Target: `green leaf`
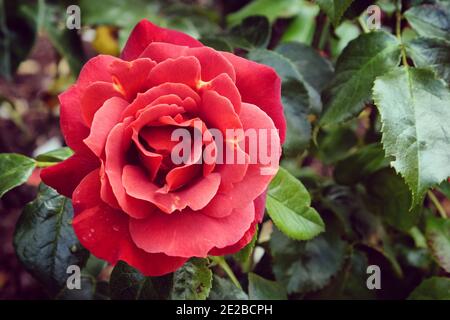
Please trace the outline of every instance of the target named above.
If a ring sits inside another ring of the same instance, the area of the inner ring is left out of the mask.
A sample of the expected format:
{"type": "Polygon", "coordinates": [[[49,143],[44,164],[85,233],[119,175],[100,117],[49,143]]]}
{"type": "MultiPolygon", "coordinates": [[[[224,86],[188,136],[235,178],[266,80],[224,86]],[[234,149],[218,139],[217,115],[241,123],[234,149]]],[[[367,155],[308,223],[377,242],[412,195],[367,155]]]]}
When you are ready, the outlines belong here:
{"type": "Polygon", "coordinates": [[[287,129],[286,138],[283,147],[283,154],[288,157],[294,157],[301,153],[308,147],[311,137],[311,125],[307,117],[309,112],[309,96],[304,84],[294,78],[289,80],[285,80],[282,85],[282,105],[283,103],[287,129]]]}
{"type": "Polygon", "coordinates": [[[137,270],[126,263],[122,261],[119,261],[114,268],[111,274],[110,283],[110,291],[111,299],[120,300],[164,300],[169,298],[172,281],[171,275],[159,277],[146,277],[137,270]]]}
{"type": "Polygon", "coordinates": [[[0,154],[0,198],[7,192],[12,189],[26,182],[32,173],[36,165],[34,160],[25,156],[19,154],[9,153],[0,154]]]}
{"type": "Polygon", "coordinates": [[[93,277],[97,277],[106,266],[107,268],[108,263],[104,260],[98,258],[92,255],[90,255],[86,262],[85,266],[82,271],[82,273],[93,276],[93,277]]]}
{"type": "Polygon", "coordinates": [[[208,300],[248,300],[248,296],[243,290],[236,287],[230,280],[222,278],[214,274],[213,277],[213,281],[208,300]]]}
{"type": "Polygon", "coordinates": [[[361,34],[361,30],[353,23],[349,21],[343,21],[334,31],[335,37],[329,38],[331,55],[333,57],[338,57],[351,41],[357,38],[361,34]]]}
{"type": "Polygon", "coordinates": [[[96,288],[96,281],[92,276],[88,275],[81,275],[80,282],[80,289],[69,289],[65,287],[56,295],[55,300],[92,300],[95,298],[96,288]]]}
{"type": "Polygon", "coordinates": [[[430,67],[435,71],[437,75],[446,81],[450,86],[450,42],[442,39],[432,38],[417,38],[408,43],[406,49],[417,67],[430,67]]]}
{"type": "Polygon", "coordinates": [[[385,153],[380,143],[373,143],[365,146],[359,149],[354,153],[347,157],[337,162],[334,169],[333,176],[337,183],[345,185],[353,185],[364,179],[369,175],[381,169],[389,166],[390,160],[385,158],[385,153]]]}
{"type": "Polygon", "coordinates": [[[330,234],[325,235],[321,235],[312,240],[304,242],[297,242],[288,238],[275,229],[270,240],[270,246],[273,259],[273,271],[277,280],[282,284],[286,286],[288,293],[304,293],[318,290],[323,288],[340,269],[344,262],[346,248],[345,244],[341,239],[330,234]]]}
{"type": "Polygon", "coordinates": [[[432,277],[425,280],[412,292],[408,298],[410,300],[450,300],[450,278],[440,277],[432,277]]]}
{"type": "Polygon", "coordinates": [[[277,282],[268,280],[258,275],[253,273],[248,273],[249,287],[248,289],[249,293],[249,300],[287,300],[287,294],[285,289],[279,284],[277,282]]]}
{"type": "Polygon", "coordinates": [[[317,92],[321,92],[333,75],[333,68],[330,62],[324,58],[313,48],[304,44],[297,42],[291,42],[287,43],[283,43],[276,47],[275,51],[292,61],[296,68],[303,77],[305,81],[309,83],[317,92]],[[314,65],[314,68],[310,67],[314,65]]]}
{"type": "Polygon", "coordinates": [[[35,17],[39,17],[43,1],[38,1],[36,4],[29,1],[23,0],[12,1],[0,0],[0,75],[7,79],[11,79],[11,75],[15,72],[20,63],[27,57],[33,46],[35,41],[38,27],[38,21],[35,17]]]}
{"type": "Polygon", "coordinates": [[[37,198],[32,202],[26,205],[20,218],[17,223],[14,238],[14,244],[17,256],[27,270],[43,283],[50,293],[57,293],[66,283],[68,275],[66,272],[69,265],[78,265],[81,269],[88,257],[88,253],[80,244],[74,233],[71,223],[73,216],[73,209],[70,199],[60,195],[53,189],[41,183],[37,198]]]}
{"type": "Polygon", "coordinates": [[[270,39],[271,31],[271,27],[269,22],[267,18],[263,16],[252,16],[244,19],[241,24],[232,28],[231,34],[242,39],[239,47],[246,49],[257,48],[263,48],[267,47],[270,39]]]}
{"type": "Polygon", "coordinates": [[[277,227],[284,233],[293,239],[300,240],[308,240],[313,238],[326,229],[323,221],[320,216],[314,208],[310,207],[311,201],[309,193],[300,181],[291,175],[285,169],[280,168],[277,174],[271,182],[269,186],[266,207],[269,215],[277,227]]]}
{"type": "Polygon", "coordinates": [[[209,264],[208,259],[194,258],[187,262],[179,269],[174,273],[173,280],[173,285],[171,294],[172,300],[204,300],[208,297],[212,284],[212,273],[208,266],[209,264]]]}
{"type": "Polygon", "coordinates": [[[450,119],[450,93],[443,81],[436,79],[434,74],[430,70],[414,68],[404,68],[399,68],[377,79],[373,88],[374,99],[381,115],[383,136],[382,142],[387,155],[395,158],[391,164],[403,177],[411,190],[413,195],[413,207],[421,203],[428,188],[439,183],[450,176],[450,168],[448,160],[450,159],[450,137],[447,120],[450,119]]]}
{"type": "Polygon", "coordinates": [[[438,3],[433,4],[426,4],[419,6],[413,7],[406,11],[404,14],[409,23],[419,35],[429,37],[435,37],[450,40],[450,16],[449,7],[438,3]]]}
{"type": "Polygon", "coordinates": [[[425,235],[428,243],[428,245],[434,258],[438,263],[446,272],[450,272],[450,220],[446,219],[429,216],[426,223],[426,231],[425,235]]]}
{"type": "Polygon", "coordinates": [[[342,17],[347,9],[349,8],[351,4],[354,0],[317,0],[317,2],[320,7],[327,15],[332,22],[335,27],[337,27],[338,26],[340,22],[342,17]]]}
{"type": "Polygon", "coordinates": [[[371,97],[371,89],[376,78],[397,66],[400,60],[400,46],[398,40],[392,35],[382,31],[378,31],[360,35],[357,39],[351,41],[339,57],[336,66],[336,72],[331,82],[324,93],[325,111],[321,119],[321,124],[339,123],[348,119],[358,114],[364,107],[371,97]]]}
{"type": "Polygon", "coordinates": [[[413,226],[417,224],[420,217],[419,210],[410,211],[412,197],[405,182],[400,176],[396,174],[394,170],[390,168],[386,168],[375,173],[368,177],[366,184],[367,191],[370,196],[369,204],[375,212],[379,214],[387,223],[396,228],[405,232],[408,232],[413,226]]]}
{"type": "Polygon", "coordinates": [[[308,103],[302,104],[301,109],[305,108],[309,111],[320,112],[322,107],[319,93],[306,81],[300,71],[297,67],[295,61],[293,61],[279,53],[274,51],[261,49],[250,50],[248,58],[257,62],[265,64],[274,68],[283,81],[283,83],[290,82],[294,79],[300,82],[305,88],[308,94],[308,103]]]}
{"type": "Polygon", "coordinates": [[[359,300],[372,300],[376,299],[376,292],[367,288],[366,281],[368,276],[367,272],[367,268],[369,264],[365,253],[354,248],[350,247],[346,256],[345,262],[341,269],[332,280],[324,289],[310,295],[308,295],[308,298],[324,300],[334,299],[359,300]]]}
{"type": "Polygon", "coordinates": [[[346,157],[348,155],[352,148],[356,146],[358,137],[356,135],[353,129],[348,126],[336,126],[328,129],[322,130],[319,133],[317,137],[318,148],[318,155],[321,161],[322,161],[326,164],[331,164],[346,157]]]}
{"type": "Polygon", "coordinates": [[[216,36],[207,36],[199,39],[200,42],[206,46],[213,48],[216,50],[222,51],[233,52],[233,47],[229,40],[223,38],[223,37],[219,36],[215,37],[216,36]]]}
{"type": "Polygon", "coordinates": [[[284,42],[297,41],[311,46],[313,39],[316,28],[316,18],[320,10],[317,4],[304,1],[300,5],[301,7],[296,17],[291,21],[289,25],[284,32],[280,42],[284,42]]]}
{"type": "Polygon", "coordinates": [[[58,162],[63,161],[72,156],[74,152],[68,147],[63,147],[58,149],[54,150],[41,154],[36,157],[36,160],[42,162],[58,162]]]}
{"type": "Polygon", "coordinates": [[[242,8],[238,11],[228,15],[226,18],[228,26],[233,26],[238,24],[246,18],[250,16],[260,15],[264,16],[268,18],[270,22],[274,21],[278,18],[285,18],[290,17],[298,13],[301,8],[303,0],[280,0],[276,1],[270,0],[254,0],[242,8]]]}

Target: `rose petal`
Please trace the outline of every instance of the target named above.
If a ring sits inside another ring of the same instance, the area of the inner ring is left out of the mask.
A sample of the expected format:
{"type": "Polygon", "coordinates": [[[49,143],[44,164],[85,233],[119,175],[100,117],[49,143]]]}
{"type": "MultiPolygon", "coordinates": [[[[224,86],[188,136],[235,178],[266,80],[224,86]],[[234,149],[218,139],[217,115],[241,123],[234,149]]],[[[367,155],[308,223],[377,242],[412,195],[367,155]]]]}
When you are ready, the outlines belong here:
{"type": "Polygon", "coordinates": [[[219,256],[233,254],[239,251],[245,247],[252,240],[254,235],[256,231],[256,226],[261,222],[264,215],[266,200],[267,191],[254,200],[255,212],[255,220],[247,231],[241,239],[236,243],[230,246],[223,248],[213,248],[209,253],[209,255],[219,256]]]}
{"type": "Polygon", "coordinates": [[[267,66],[242,58],[230,53],[222,52],[222,55],[228,59],[232,64],[236,72],[236,85],[242,97],[242,101],[256,105],[270,116],[278,129],[282,143],[284,142],[286,131],[286,123],[281,102],[281,81],[276,72],[271,68],[267,66]]]}
{"type": "Polygon", "coordinates": [[[202,92],[206,90],[212,90],[216,92],[220,95],[227,98],[231,103],[234,107],[235,112],[238,114],[240,113],[241,103],[241,96],[235,84],[228,74],[223,73],[216,77],[210,81],[204,84],[200,87],[199,92],[202,92]]]}
{"type": "Polygon", "coordinates": [[[236,79],[236,74],[233,65],[219,52],[211,48],[207,47],[199,47],[197,48],[192,48],[188,49],[188,54],[196,57],[200,63],[201,67],[201,77],[203,81],[209,81],[223,73],[227,74],[234,82],[236,79]]]}
{"type": "Polygon", "coordinates": [[[178,257],[170,257],[162,253],[156,253],[150,254],[138,248],[133,242],[130,236],[128,228],[128,220],[127,216],[101,202],[99,195],[99,173],[97,169],[88,175],[80,184],[74,193],[74,197],[73,201],[75,210],[75,217],[72,223],[75,232],[82,245],[98,258],[105,260],[114,265],[120,260],[124,261],[141,271],[144,275],[151,276],[158,276],[174,271],[183,265],[186,259],[178,257]]]}
{"type": "Polygon", "coordinates": [[[151,106],[147,108],[142,110],[137,119],[130,124],[130,126],[135,132],[139,132],[142,128],[152,122],[157,120],[161,117],[170,115],[174,116],[184,111],[184,107],[173,105],[162,104],[160,105],[151,106]]]}
{"type": "Polygon", "coordinates": [[[237,242],[236,243],[226,247],[222,248],[213,248],[209,253],[209,255],[218,256],[234,254],[242,249],[248,244],[251,242],[256,231],[257,222],[253,222],[250,227],[245,233],[243,237],[237,242]]]}
{"type": "MultiPolygon", "coordinates": [[[[89,135],[89,130],[87,126],[89,122],[85,122],[81,108],[81,100],[87,87],[93,83],[99,81],[108,82],[112,81],[111,76],[108,71],[109,64],[119,59],[117,58],[105,55],[98,55],[87,62],[83,67],[79,75],[76,85],[71,87],[59,96],[61,106],[60,115],[60,125],[67,145],[75,151],[89,150],[82,140],[89,135]]],[[[100,101],[105,96],[99,96],[100,101]]]]}
{"type": "MultiPolygon", "coordinates": [[[[234,184],[232,189],[223,191],[221,188],[218,193],[202,211],[204,214],[216,217],[222,217],[230,214],[235,207],[241,206],[255,199],[265,191],[271,180],[278,170],[279,166],[279,159],[281,155],[281,150],[279,136],[273,131],[274,142],[269,139],[265,143],[268,153],[272,151],[271,145],[274,144],[274,154],[268,154],[272,160],[267,164],[261,164],[259,160],[260,155],[258,150],[258,159],[247,167],[246,175],[241,181],[234,184]]],[[[251,129],[255,129],[257,133],[259,129],[269,131],[268,137],[270,137],[270,129],[271,130],[276,130],[272,120],[269,116],[256,106],[243,102],[240,117],[244,130],[251,129]]],[[[258,132],[258,145],[260,137],[258,132]]],[[[247,154],[250,151],[246,150],[247,154]]]]}
{"type": "Polygon", "coordinates": [[[161,28],[153,24],[147,20],[141,20],[134,28],[122,52],[122,59],[127,60],[133,60],[137,58],[151,42],[164,42],[192,47],[199,47],[203,46],[200,42],[189,36],[181,32],[169,29],[161,28]]]}
{"type": "Polygon", "coordinates": [[[151,59],[159,63],[166,60],[170,58],[174,59],[183,56],[189,56],[188,52],[189,46],[184,46],[171,44],[164,42],[153,42],[148,45],[145,49],[140,55],[141,58],[146,57],[151,59]]]}
{"type": "Polygon", "coordinates": [[[75,85],[58,96],[61,105],[60,114],[60,124],[61,130],[67,145],[76,152],[81,152],[85,153],[90,152],[83,141],[89,134],[89,129],[86,125],[81,115],[80,106],[80,89],[75,85]]]}
{"type": "Polygon", "coordinates": [[[112,188],[107,175],[105,171],[104,165],[104,161],[102,159],[101,163],[100,172],[100,181],[101,185],[100,190],[100,196],[103,201],[104,202],[113,208],[118,209],[120,209],[120,205],[119,205],[115,196],[112,190],[112,188]]]}
{"type": "Polygon", "coordinates": [[[100,166],[99,160],[91,154],[74,154],[69,158],[53,166],[46,168],[41,171],[41,178],[43,182],[55,189],[61,194],[70,197],[77,186],[84,177],[90,172],[100,166]]]}
{"type": "Polygon", "coordinates": [[[90,85],[95,82],[101,81],[104,82],[112,82],[112,78],[109,70],[109,66],[115,61],[120,61],[120,59],[112,56],[106,55],[98,55],[87,61],[81,70],[77,80],[77,85],[82,91],[90,85]]]}
{"type": "Polygon", "coordinates": [[[197,178],[202,171],[202,166],[199,164],[187,164],[173,169],[166,175],[167,191],[170,192],[176,190],[197,178]]]}
{"type": "Polygon", "coordinates": [[[200,179],[196,182],[191,184],[189,188],[181,191],[172,192],[168,192],[165,188],[161,189],[153,183],[149,181],[142,169],[136,166],[128,165],[124,167],[122,181],[127,193],[135,198],[145,200],[154,204],[159,208],[166,213],[172,213],[177,210],[182,210],[188,207],[194,210],[199,210],[205,207],[208,202],[214,197],[220,184],[220,174],[211,173],[206,177],[200,179]]]}
{"type": "Polygon", "coordinates": [[[148,126],[150,127],[145,127],[139,132],[139,136],[144,140],[147,145],[155,150],[160,151],[169,152],[180,142],[171,140],[171,136],[174,129],[174,127],[170,126],[162,126],[156,127],[148,126]]]}
{"type": "Polygon", "coordinates": [[[84,141],[87,146],[99,157],[102,156],[108,135],[111,130],[119,121],[121,117],[123,110],[127,107],[128,103],[127,101],[118,97],[114,97],[107,100],[103,105],[96,113],[93,120],[90,133],[88,137],[84,141]]]}
{"type": "Polygon", "coordinates": [[[120,123],[113,128],[110,133],[107,140],[105,149],[106,153],[105,170],[112,188],[113,192],[116,197],[117,201],[122,209],[124,211],[134,218],[142,218],[147,216],[157,209],[148,202],[131,197],[125,192],[125,188],[122,184],[122,175],[123,169],[126,164],[126,155],[131,143],[131,129],[127,129],[127,123],[120,123]]]}
{"type": "Polygon", "coordinates": [[[189,48],[185,46],[182,46],[159,42],[154,42],[147,46],[140,56],[149,58],[159,63],[169,59],[175,59],[184,56],[193,56],[197,58],[201,66],[201,77],[202,81],[209,81],[222,74],[227,74],[234,83],[236,77],[234,69],[232,65],[220,52],[208,47],[203,47],[189,48]]]}
{"type": "Polygon", "coordinates": [[[209,129],[214,128],[218,129],[225,135],[227,129],[231,130],[236,129],[242,129],[242,125],[240,120],[233,107],[229,100],[221,96],[215,91],[205,91],[202,95],[202,102],[200,108],[200,118],[207,123],[209,129]]]}
{"type": "Polygon", "coordinates": [[[138,92],[144,91],[144,89],[147,84],[148,78],[150,71],[156,64],[155,62],[147,58],[142,58],[130,62],[121,60],[114,61],[109,68],[113,80],[113,84],[116,90],[122,93],[125,98],[130,101],[135,97],[138,92]]]}
{"type": "Polygon", "coordinates": [[[195,88],[200,79],[201,69],[200,63],[197,58],[191,56],[187,57],[181,57],[174,59],[168,59],[158,64],[151,70],[149,75],[150,83],[154,86],[159,85],[163,83],[169,82],[176,83],[181,83],[189,86],[195,88]]]}
{"type": "Polygon", "coordinates": [[[245,208],[234,210],[232,214],[224,218],[219,219],[210,217],[199,213],[187,210],[169,215],[162,213],[157,213],[152,215],[145,219],[140,220],[130,219],[130,232],[133,239],[137,246],[150,253],[155,252],[163,252],[169,255],[185,257],[206,257],[211,249],[216,247],[221,248],[226,247],[239,241],[250,227],[254,219],[254,209],[253,202],[245,208]]]}
{"type": "Polygon", "coordinates": [[[81,110],[83,119],[86,125],[90,127],[95,114],[98,110],[103,105],[105,101],[113,97],[122,97],[122,94],[115,89],[112,83],[108,82],[100,82],[95,82],[89,85],[84,92],[83,96],[81,98],[81,110]]]}
{"type": "Polygon", "coordinates": [[[156,99],[160,97],[165,95],[172,94],[176,95],[183,100],[189,97],[193,99],[196,104],[200,103],[200,98],[196,92],[188,86],[184,84],[180,83],[163,83],[158,86],[150,88],[150,89],[143,93],[139,93],[136,98],[127,108],[124,112],[122,119],[123,119],[129,116],[134,116],[138,110],[140,110],[144,108],[150,104],[156,99]]]}

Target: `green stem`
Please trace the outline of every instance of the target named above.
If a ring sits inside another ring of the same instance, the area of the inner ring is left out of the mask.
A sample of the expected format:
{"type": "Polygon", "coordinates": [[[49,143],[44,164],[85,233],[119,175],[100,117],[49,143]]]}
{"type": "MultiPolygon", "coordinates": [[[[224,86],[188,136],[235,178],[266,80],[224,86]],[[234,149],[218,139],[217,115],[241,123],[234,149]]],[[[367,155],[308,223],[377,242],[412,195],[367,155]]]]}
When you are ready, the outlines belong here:
{"type": "Polygon", "coordinates": [[[396,36],[399,41],[401,44],[401,48],[402,64],[406,67],[410,66],[409,65],[407,61],[407,57],[405,47],[403,43],[401,32],[401,24],[403,16],[402,17],[401,8],[402,10],[401,1],[399,0],[396,3],[396,36]]]}
{"type": "Polygon", "coordinates": [[[328,18],[326,18],[320,35],[318,47],[319,50],[324,50],[327,39],[328,41],[329,34],[330,22],[328,18]]]}
{"type": "Polygon", "coordinates": [[[442,206],[437,198],[432,191],[428,191],[427,194],[430,199],[434,205],[441,216],[441,217],[445,219],[448,218],[444,208],[442,206]]]}
{"type": "Polygon", "coordinates": [[[365,22],[364,23],[363,15],[359,16],[357,20],[358,20],[358,22],[362,29],[364,33],[369,33],[370,31],[365,22]]]}
{"type": "Polygon", "coordinates": [[[52,166],[58,163],[56,162],[48,162],[40,161],[36,161],[36,166],[40,168],[44,168],[52,166]]]}
{"type": "Polygon", "coordinates": [[[224,258],[225,257],[217,256],[213,256],[209,258],[222,268],[227,275],[236,287],[242,290],[242,288],[238,280],[230,267],[224,258]]]}

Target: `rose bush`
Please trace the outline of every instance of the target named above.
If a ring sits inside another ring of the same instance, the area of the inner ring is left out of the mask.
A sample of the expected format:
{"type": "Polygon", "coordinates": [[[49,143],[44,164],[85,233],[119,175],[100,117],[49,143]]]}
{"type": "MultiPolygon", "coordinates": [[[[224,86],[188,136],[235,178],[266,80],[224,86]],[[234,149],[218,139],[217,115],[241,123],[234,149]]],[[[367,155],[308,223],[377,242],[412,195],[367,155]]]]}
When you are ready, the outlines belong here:
{"type": "Polygon", "coordinates": [[[257,161],[234,164],[190,162],[175,166],[170,156],[175,143],[170,136],[177,127],[194,131],[193,121],[200,121],[203,137],[200,145],[233,150],[248,155],[248,145],[239,140],[225,140],[224,145],[216,145],[217,141],[205,139],[212,128],[224,133],[228,129],[250,129],[279,130],[271,156],[279,160],[285,135],[285,122],[280,96],[280,79],[272,68],[245,59],[232,54],[213,50],[187,35],[176,31],[160,28],[145,20],[137,25],[130,36],[120,58],[100,55],[88,61],[82,70],[76,83],[61,95],[61,128],[67,144],[76,154],[57,165],[44,169],[41,175],[44,182],[72,199],[75,212],[73,227],[82,245],[95,255],[113,264],[121,259],[147,275],[160,275],[174,271],[191,257],[231,254],[241,249],[252,239],[257,224],[262,220],[265,204],[265,190],[278,168],[278,161],[267,164],[257,161]],[[270,174],[261,175],[261,169],[269,169],[270,174]]]}

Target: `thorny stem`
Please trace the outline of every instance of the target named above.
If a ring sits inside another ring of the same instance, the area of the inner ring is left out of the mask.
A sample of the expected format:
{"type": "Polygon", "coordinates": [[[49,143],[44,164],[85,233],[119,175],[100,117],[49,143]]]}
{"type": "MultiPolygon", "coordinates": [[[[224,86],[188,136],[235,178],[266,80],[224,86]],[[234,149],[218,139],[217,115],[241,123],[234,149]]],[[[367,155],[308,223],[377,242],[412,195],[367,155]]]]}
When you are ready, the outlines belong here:
{"type": "Polygon", "coordinates": [[[233,283],[236,287],[242,290],[242,288],[238,280],[230,267],[224,258],[225,257],[217,256],[213,256],[215,257],[210,257],[211,260],[221,267],[233,283]]]}
{"type": "Polygon", "coordinates": [[[442,206],[437,198],[432,191],[428,191],[427,194],[430,199],[433,203],[437,210],[441,216],[441,217],[445,219],[448,218],[444,208],[442,206]]]}

